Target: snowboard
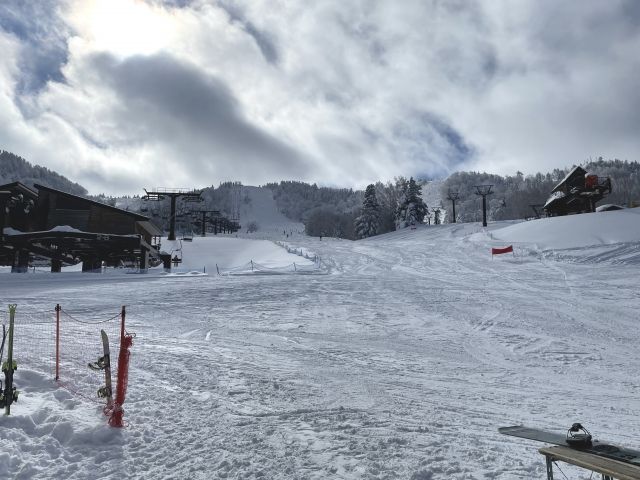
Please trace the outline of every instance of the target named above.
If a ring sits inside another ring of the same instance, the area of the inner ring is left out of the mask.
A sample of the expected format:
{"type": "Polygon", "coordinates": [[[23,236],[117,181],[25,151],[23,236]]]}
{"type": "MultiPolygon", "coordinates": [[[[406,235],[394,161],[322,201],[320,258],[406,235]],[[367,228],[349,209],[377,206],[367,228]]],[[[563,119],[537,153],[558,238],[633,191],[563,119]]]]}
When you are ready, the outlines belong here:
{"type": "Polygon", "coordinates": [[[97,393],[99,397],[107,399],[106,409],[111,409],[113,405],[112,384],[111,375],[110,352],[108,337],[105,331],[101,329],[101,336],[103,347],[103,355],[94,363],[89,363],[88,366],[93,370],[104,370],[105,378],[105,386],[98,389],[97,393]]]}
{"type": "Polygon", "coordinates": [[[497,430],[502,434],[567,447],[604,457],[615,460],[636,465],[640,465],[640,451],[625,448],[594,440],[588,445],[584,446],[579,446],[568,444],[566,435],[522,426],[512,426],[508,427],[502,427],[497,430]]]}

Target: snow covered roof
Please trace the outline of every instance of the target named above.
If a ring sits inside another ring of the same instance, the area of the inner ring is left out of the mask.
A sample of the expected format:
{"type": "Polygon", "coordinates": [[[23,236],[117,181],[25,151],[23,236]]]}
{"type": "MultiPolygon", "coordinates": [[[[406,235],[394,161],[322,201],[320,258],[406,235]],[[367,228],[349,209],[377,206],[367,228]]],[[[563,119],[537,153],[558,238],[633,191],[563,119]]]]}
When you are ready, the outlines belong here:
{"type": "Polygon", "coordinates": [[[554,193],[564,187],[565,184],[570,180],[577,177],[584,177],[587,172],[581,166],[576,166],[555,186],[551,193],[554,193]]]}
{"type": "Polygon", "coordinates": [[[554,191],[547,200],[543,208],[547,208],[550,204],[566,196],[565,192],[559,191],[554,191]]]}

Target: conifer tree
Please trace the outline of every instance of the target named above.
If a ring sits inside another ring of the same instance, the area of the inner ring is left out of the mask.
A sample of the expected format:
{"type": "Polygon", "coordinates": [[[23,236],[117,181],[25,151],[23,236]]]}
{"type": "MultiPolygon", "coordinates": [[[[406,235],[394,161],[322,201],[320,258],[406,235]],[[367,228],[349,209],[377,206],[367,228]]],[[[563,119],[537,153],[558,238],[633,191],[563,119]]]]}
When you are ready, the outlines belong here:
{"type": "Polygon", "coordinates": [[[422,223],[428,211],[427,206],[424,202],[421,196],[421,188],[412,177],[407,184],[399,205],[396,217],[396,228],[398,229],[422,223]]]}
{"type": "Polygon", "coordinates": [[[356,234],[358,238],[365,238],[379,234],[380,228],[380,207],[376,195],[375,185],[371,184],[367,186],[364,196],[362,211],[361,215],[356,220],[356,234]]]}

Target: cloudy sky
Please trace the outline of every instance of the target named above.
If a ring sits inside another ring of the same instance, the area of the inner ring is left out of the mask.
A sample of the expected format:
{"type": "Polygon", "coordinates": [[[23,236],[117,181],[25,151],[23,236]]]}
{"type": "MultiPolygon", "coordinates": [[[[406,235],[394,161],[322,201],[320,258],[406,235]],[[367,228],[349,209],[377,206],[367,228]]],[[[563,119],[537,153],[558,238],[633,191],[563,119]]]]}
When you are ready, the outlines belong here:
{"type": "Polygon", "coordinates": [[[640,160],[640,2],[633,0],[514,0],[320,0],[316,1],[258,0],[0,0],[0,147],[55,170],[84,185],[93,193],[139,193],[144,186],[195,187],[236,179],[251,185],[282,179],[298,179],[328,185],[361,187],[371,182],[406,175],[440,177],[457,170],[470,169],[505,174],[543,172],[598,157],[640,160]]]}

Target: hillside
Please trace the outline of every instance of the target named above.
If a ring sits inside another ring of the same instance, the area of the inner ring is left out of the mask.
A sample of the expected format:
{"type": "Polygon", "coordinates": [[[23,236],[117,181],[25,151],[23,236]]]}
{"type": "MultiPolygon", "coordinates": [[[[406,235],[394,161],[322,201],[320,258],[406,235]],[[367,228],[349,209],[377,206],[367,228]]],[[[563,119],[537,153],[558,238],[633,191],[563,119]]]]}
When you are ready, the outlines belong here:
{"type": "Polygon", "coordinates": [[[74,194],[83,196],[87,194],[87,190],[82,186],[47,168],[32,164],[26,160],[8,151],[0,150],[0,184],[9,183],[19,181],[31,187],[35,184],[40,184],[74,194]]]}

